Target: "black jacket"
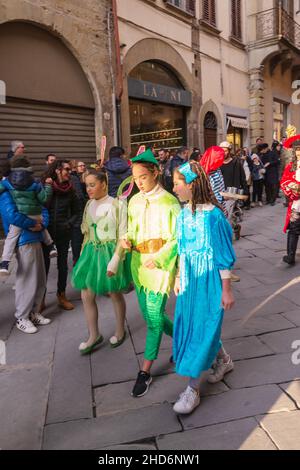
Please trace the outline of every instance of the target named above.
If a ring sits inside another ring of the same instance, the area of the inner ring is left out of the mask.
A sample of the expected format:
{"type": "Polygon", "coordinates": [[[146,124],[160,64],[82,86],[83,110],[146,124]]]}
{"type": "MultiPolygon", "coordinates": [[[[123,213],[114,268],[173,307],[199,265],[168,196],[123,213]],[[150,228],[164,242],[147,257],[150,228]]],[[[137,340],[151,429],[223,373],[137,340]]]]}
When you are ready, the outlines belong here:
{"type": "Polygon", "coordinates": [[[270,163],[270,165],[266,168],[265,181],[268,184],[274,185],[279,183],[279,173],[280,159],[276,152],[272,152],[270,149],[267,153],[259,155],[261,160],[263,164],[270,163]]]}
{"type": "Polygon", "coordinates": [[[72,186],[68,192],[57,192],[53,189],[53,194],[51,199],[47,206],[49,213],[49,223],[48,230],[55,242],[59,239],[71,239],[71,232],[72,228],[76,222],[79,214],[79,203],[75,191],[72,186]]]}
{"type": "Polygon", "coordinates": [[[132,172],[131,168],[128,165],[127,161],[119,157],[114,157],[107,161],[104,166],[107,171],[108,177],[108,194],[112,197],[116,197],[118,189],[121,184],[127,177],[131,176],[132,172]]]}
{"type": "Polygon", "coordinates": [[[245,173],[243,167],[242,161],[238,157],[234,157],[232,161],[227,164],[223,164],[220,169],[221,169],[223,175],[225,186],[226,188],[230,187],[234,187],[239,189],[243,189],[247,194],[248,190],[245,173]]]}
{"type": "Polygon", "coordinates": [[[80,181],[80,178],[76,172],[72,172],[71,174],[71,178],[72,184],[76,194],[78,201],[78,215],[76,220],[73,224],[74,227],[80,227],[81,225],[85,206],[88,200],[88,196],[86,192],[86,185],[80,181]]]}

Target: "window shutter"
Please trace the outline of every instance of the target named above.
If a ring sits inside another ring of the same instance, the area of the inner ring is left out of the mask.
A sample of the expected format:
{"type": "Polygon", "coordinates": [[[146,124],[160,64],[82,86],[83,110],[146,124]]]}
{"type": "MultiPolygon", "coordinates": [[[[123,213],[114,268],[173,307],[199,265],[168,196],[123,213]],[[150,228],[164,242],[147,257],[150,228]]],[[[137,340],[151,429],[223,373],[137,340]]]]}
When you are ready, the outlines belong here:
{"type": "Polygon", "coordinates": [[[231,4],[232,24],[232,36],[238,39],[242,39],[241,15],[241,0],[232,0],[231,4]]]}
{"type": "Polygon", "coordinates": [[[188,10],[191,14],[195,15],[195,0],[186,0],[186,6],[187,12],[188,10]]]}
{"type": "Polygon", "coordinates": [[[203,15],[202,15],[204,20],[213,25],[216,26],[216,13],[215,0],[203,0],[203,15]]]}

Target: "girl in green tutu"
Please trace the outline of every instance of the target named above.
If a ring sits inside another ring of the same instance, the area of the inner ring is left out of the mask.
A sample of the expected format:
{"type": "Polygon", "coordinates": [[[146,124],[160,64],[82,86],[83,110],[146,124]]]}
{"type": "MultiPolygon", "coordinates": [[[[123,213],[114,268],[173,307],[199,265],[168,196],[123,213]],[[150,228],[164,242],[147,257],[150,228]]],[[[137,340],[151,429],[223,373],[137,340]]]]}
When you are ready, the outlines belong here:
{"type": "Polygon", "coordinates": [[[84,239],[81,255],[73,270],[72,281],[74,288],[80,289],[89,333],[88,341],[80,344],[79,349],[82,354],[90,354],[95,347],[104,340],[99,330],[98,319],[98,309],[96,301],[96,295],[104,295],[109,294],[112,301],[116,317],[116,326],[115,335],[110,338],[111,347],[117,347],[125,341],[126,333],[124,327],[125,322],[126,306],[122,291],[128,288],[131,282],[130,265],[130,260],[118,242],[121,235],[126,232],[127,220],[127,215],[125,203],[108,196],[107,176],[105,170],[89,169],[85,180],[87,192],[90,199],[87,203],[83,217],[82,228],[84,239]]]}

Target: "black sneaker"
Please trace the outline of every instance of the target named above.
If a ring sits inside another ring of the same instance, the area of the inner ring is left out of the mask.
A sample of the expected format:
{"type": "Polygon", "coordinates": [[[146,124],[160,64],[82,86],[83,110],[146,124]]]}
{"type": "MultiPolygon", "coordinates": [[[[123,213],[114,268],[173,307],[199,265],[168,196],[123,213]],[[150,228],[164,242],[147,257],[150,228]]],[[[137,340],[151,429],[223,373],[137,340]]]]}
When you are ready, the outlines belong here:
{"type": "Polygon", "coordinates": [[[152,378],[150,374],[146,372],[142,371],[141,370],[138,374],[137,379],[132,391],[131,395],[134,397],[139,397],[144,396],[147,392],[152,381],[152,378]]]}
{"type": "Polygon", "coordinates": [[[9,261],[3,261],[1,262],[0,263],[0,273],[9,274],[9,261]]]}

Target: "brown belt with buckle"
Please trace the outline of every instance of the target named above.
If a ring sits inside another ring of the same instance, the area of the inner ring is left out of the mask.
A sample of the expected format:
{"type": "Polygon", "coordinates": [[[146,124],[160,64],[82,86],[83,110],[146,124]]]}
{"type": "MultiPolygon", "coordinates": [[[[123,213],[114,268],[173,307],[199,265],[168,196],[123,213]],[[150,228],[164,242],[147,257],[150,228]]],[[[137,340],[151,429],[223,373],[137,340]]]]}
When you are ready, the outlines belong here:
{"type": "Polygon", "coordinates": [[[139,244],[133,248],[136,251],[142,254],[152,254],[158,252],[166,243],[166,241],[162,239],[151,239],[139,244]]]}

